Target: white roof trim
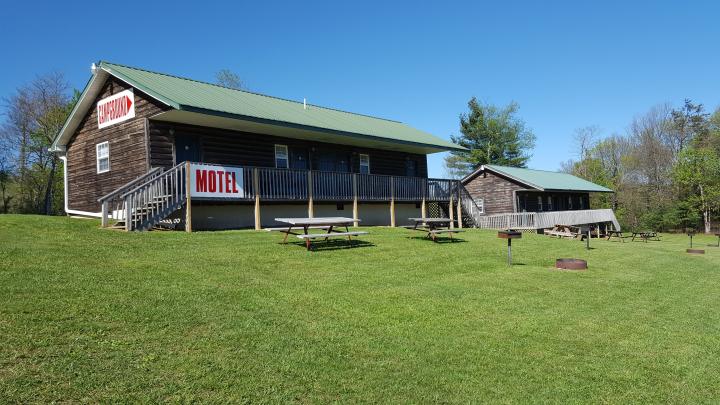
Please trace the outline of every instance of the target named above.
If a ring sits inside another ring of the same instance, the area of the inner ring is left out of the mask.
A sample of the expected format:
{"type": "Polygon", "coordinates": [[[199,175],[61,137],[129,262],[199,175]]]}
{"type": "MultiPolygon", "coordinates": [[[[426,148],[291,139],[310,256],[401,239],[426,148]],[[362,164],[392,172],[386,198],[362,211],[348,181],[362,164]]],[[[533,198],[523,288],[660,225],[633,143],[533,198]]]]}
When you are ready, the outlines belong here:
{"type": "Polygon", "coordinates": [[[64,151],[68,141],[77,129],[80,123],[96,98],[100,91],[108,74],[101,69],[97,69],[86,86],[80,98],[74,107],[57,136],[48,150],[52,152],[60,152],[64,151]]]}
{"type": "MultiPolygon", "coordinates": [[[[135,88],[135,84],[122,77],[115,74],[100,64],[86,86],[77,103],[71,112],[62,128],[56,137],[49,149],[50,152],[55,152],[60,153],[65,151],[67,144],[75,133],[87,113],[92,107],[101,91],[108,77],[113,76],[135,88]]],[[[165,104],[169,105],[167,101],[154,97],[152,97],[165,104]]]]}

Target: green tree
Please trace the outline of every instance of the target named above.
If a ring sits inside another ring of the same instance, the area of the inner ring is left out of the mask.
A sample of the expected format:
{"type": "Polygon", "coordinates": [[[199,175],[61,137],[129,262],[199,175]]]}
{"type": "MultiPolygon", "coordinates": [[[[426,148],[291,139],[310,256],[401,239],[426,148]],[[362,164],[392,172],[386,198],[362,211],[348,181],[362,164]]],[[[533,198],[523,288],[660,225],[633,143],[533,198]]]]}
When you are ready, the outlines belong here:
{"type": "Polygon", "coordinates": [[[13,201],[13,211],[25,213],[57,214],[62,212],[62,173],[59,169],[60,161],[56,154],[49,152],[48,148],[61,128],[80,93],[78,91],[72,100],[67,93],[68,86],[62,74],[52,73],[36,77],[29,85],[18,88],[15,93],[6,99],[5,119],[0,128],[0,142],[6,149],[2,157],[5,170],[10,166],[15,172],[4,177],[3,189],[7,203],[13,201]]]}
{"type": "Polygon", "coordinates": [[[709,148],[686,148],[679,154],[678,161],[674,169],[674,179],[682,186],[687,188],[688,192],[685,200],[701,211],[705,232],[710,234],[713,215],[720,209],[720,158],[716,152],[709,148]]]}
{"type": "Polygon", "coordinates": [[[494,164],[518,167],[525,167],[535,144],[535,136],[516,115],[519,107],[514,102],[502,107],[481,103],[474,97],[468,102],[469,112],[460,115],[460,136],[450,135],[453,142],[469,149],[469,151],[455,151],[446,157],[445,164],[450,174],[454,177],[461,177],[471,172],[484,164],[494,164]]]}

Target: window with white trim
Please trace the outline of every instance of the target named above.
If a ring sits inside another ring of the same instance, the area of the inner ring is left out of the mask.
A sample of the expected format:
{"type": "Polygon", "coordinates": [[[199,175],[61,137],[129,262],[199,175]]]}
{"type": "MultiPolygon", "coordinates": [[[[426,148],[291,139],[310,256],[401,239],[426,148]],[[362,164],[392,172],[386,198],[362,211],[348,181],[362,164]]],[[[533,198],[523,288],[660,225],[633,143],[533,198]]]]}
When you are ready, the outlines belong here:
{"type": "Polygon", "coordinates": [[[475,204],[474,205],[478,210],[478,214],[484,214],[484,199],[482,198],[473,198],[473,200],[475,204]]]}
{"type": "Polygon", "coordinates": [[[580,196],[579,199],[579,207],[582,211],[583,210],[585,209],[584,205],[585,202],[583,196],[580,196]]]}
{"type": "Polygon", "coordinates": [[[568,196],[568,209],[571,210],[573,209],[573,205],[572,198],[571,196],[568,196]]]}
{"type": "Polygon", "coordinates": [[[553,203],[552,196],[547,196],[547,203],[548,211],[552,211],[553,209],[553,203]]]}
{"type": "Polygon", "coordinates": [[[288,149],[287,145],[275,144],[275,162],[276,168],[281,168],[285,169],[289,168],[289,158],[288,149]]]}
{"type": "Polygon", "coordinates": [[[543,203],[542,196],[538,194],[537,199],[538,211],[543,211],[543,203]]]}
{"type": "Polygon", "coordinates": [[[369,155],[367,154],[359,154],[359,165],[360,173],[363,174],[370,174],[370,162],[369,155]]]}
{"type": "Polygon", "coordinates": [[[110,171],[109,144],[108,141],[96,144],[96,155],[97,173],[104,173],[110,171]]]}

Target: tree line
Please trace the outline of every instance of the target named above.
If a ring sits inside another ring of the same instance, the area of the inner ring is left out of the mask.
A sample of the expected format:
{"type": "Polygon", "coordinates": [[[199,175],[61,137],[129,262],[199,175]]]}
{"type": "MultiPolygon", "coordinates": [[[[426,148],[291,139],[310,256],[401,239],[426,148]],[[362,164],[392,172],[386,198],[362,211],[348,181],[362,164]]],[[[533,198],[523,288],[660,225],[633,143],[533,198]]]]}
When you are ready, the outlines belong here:
{"type": "MultiPolygon", "coordinates": [[[[712,225],[720,216],[720,108],[709,114],[702,105],[686,99],[681,107],[675,108],[668,104],[658,105],[633,119],[625,134],[615,134],[605,137],[597,125],[577,129],[573,136],[577,150],[577,157],[561,163],[562,170],[614,190],[612,194],[591,194],[591,208],[613,208],[623,227],[631,229],[649,229],[658,231],[679,230],[688,228],[701,229],[707,233],[719,231],[712,225]]],[[[451,135],[452,141],[470,150],[450,153],[445,162],[449,174],[454,177],[462,177],[484,164],[496,164],[526,168],[536,138],[517,115],[518,107],[516,102],[502,108],[482,103],[473,98],[468,103],[469,111],[460,115],[460,135],[451,135]]]]}
{"type": "Polygon", "coordinates": [[[19,87],[15,92],[3,99],[4,109],[3,121],[0,125],[0,213],[30,213],[52,215],[62,214],[64,209],[63,198],[63,170],[60,159],[48,149],[80,96],[78,91],[71,93],[69,85],[61,73],[51,73],[36,77],[30,84],[19,87]]]}
{"type": "Polygon", "coordinates": [[[650,229],[659,231],[678,230],[689,228],[702,230],[707,233],[717,231],[713,225],[720,215],[720,108],[713,113],[708,113],[703,105],[686,100],[680,108],[672,108],[669,104],[658,105],[632,120],[626,134],[615,134],[602,138],[597,127],[579,128],[574,135],[578,149],[578,157],[563,164],[563,170],[615,190],[613,195],[593,195],[591,203],[594,207],[614,209],[621,223],[631,229],[650,229]]]}

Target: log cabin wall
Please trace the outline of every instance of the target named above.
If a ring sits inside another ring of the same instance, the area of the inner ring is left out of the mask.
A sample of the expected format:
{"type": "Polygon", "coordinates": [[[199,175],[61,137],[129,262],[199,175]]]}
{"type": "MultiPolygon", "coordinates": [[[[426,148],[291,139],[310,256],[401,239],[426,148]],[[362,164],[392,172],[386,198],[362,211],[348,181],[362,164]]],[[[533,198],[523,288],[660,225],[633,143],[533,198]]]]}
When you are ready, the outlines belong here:
{"type": "Polygon", "coordinates": [[[128,84],[110,76],[88,113],[84,118],[73,137],[69,142],[66,149],[68,185],[68,201],[70,209],[91,212],[100,212],[100,205],[96,200],[148,171],[149,165],[145,126],[146,118],[167,109],[167,107],[134,88],[135,118],[102,129],[98,128],[96,103],[101,99],[131,88],[128,84]],[[96,144],[109,141],[110,171],[97,174],[96,144]]]}
{"type": "Polygon", "coordinates": [[[321,156],[331,153],[336,155],[339,160],[346,160],[348,168],[341,171],[359,172],[359,154],[368,154],[370,159],[370,174],[405,176],[414,171],[416,177],[427,177],[427,155],[317,142],[259,134],[155,121],[150,121],[149,138],[151,167],[172,167],[175,163],[174,142],[176,137],[193,137],[198,140],[200,152],[200,162],[231,165],[266,167],[275,167],[275,144],[287,145],[290,155],[302,155],[308,162],[308,168],[315,170],[331,170],[326,167],[327,162],[321,162],[321,156]]]}
{"type": "Polygon", "coordinates": [[[489,172],[479,173],[464,184],[470,195],[475,199],[482,199],[484,204],[485,215],[491,215],[515,212],[514,201],[515,193],[527,189],[524,185],[489,172]]]}

